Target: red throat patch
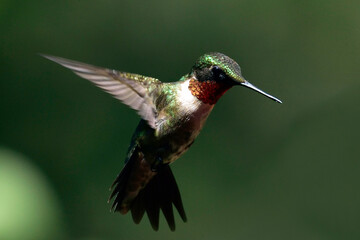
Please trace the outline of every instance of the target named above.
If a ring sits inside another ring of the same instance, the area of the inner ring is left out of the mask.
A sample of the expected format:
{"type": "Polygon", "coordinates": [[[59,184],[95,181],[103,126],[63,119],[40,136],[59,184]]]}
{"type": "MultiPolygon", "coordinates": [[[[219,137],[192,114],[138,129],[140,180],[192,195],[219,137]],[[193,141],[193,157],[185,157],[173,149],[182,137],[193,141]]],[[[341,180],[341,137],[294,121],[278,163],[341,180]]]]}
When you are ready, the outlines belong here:
{"type": "Polygon", "coordinates": [[[227,84],[221,83],[219,83],[215,81],[200,81],[193,79],[191,79],[189,83],[189,87],[188,87],[192,94],[194,96],[204,103],[214,105],[219,99],[227,90],[231,88],[232,87],[227,84]]]}

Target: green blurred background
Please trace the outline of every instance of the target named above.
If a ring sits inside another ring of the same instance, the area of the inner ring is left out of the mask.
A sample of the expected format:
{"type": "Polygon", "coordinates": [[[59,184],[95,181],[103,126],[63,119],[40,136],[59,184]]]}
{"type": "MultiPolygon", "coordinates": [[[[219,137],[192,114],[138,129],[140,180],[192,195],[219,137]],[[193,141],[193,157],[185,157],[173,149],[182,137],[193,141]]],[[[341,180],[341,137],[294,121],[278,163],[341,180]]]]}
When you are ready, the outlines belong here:
{"type": "Polygon", "coordinates": [[[317,0],[319,1],[277,0],[139,1],[82,0],[72,1],[28,1],[0,0],[0,240],[52,239],[93,240],[132,239],[360,239],[359,137],[360,109],[360,1],[317,0]],[[153,232],[146,217],[139,226],[132,223],[131,216],[109,213],[109,187],[121,169],[131,135],[139,120],[136,113],[68,70],[38,56],[38,52],[56,55],[97,65],[152,76],[164,81],[175,81],[188,71],[199,56],[208,51],[221,51],[240,63],[245,78],[262,89],[284,101],[281,105],[244,88],[232,89],[218,102],[205,127],[190,151],[172,166],[180,188],[189,221],[184,224],[176,214],[177,230],[172,234],[161,217],[159,232],[153,232]]]}

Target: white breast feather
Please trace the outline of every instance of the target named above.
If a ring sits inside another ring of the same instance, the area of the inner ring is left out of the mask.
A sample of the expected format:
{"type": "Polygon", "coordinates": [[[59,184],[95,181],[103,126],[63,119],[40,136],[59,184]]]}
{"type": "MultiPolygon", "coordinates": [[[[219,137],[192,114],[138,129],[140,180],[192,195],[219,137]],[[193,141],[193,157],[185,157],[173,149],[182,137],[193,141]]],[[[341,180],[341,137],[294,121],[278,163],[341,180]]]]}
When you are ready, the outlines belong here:
{"type": "Polygon", "coordinates": [[[201,117],[208,114],[212,109],[213,105],[206,104],[201,101],[194,96],[192,94],[190,90],[189,89],[189,84],[190,80],[187,80],[181,84],[180,90],[178,96],[178,102],[180,102],[182,106],[182,108],[185,114],[193,115],[201,117]]]}

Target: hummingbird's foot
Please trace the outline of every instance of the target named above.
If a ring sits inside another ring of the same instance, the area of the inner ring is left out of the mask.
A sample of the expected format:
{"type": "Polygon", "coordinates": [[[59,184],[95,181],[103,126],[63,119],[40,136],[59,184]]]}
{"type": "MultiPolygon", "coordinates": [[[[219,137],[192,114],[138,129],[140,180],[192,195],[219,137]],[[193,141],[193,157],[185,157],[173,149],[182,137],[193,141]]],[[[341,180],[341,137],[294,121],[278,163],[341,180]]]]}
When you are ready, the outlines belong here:
{"type": "MultiPolygon", "coordinates": [[[[163,165],[164,167],[163,159],[160,157],[159,157],[154,161],[155,162],[151,164],[151,171],[156,172],[158,172],[163,165]]],[[[167,165],[169,164],[164,164],[167,165]]]]}

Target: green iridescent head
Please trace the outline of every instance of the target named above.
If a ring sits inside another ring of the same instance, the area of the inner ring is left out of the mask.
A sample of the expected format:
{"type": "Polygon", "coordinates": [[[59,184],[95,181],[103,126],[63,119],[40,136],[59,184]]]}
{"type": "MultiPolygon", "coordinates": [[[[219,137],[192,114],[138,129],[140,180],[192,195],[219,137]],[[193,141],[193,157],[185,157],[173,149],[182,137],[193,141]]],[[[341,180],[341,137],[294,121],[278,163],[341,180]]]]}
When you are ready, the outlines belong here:
{"type": "Polygon", "coordinates": [[[245,86],[266,96],[277,102],[282,103],[280,100],[264,92],[250,83],[243,77],[241,73],[241,69],[237,62],[225,55],[221,53],[216,52],[212,52],[203,55],[198,59],[192,69],[192,74],[200,81],[212,81],[221,82],[227,84],[231,86],[238,85],[245,86]]]}
{"type": "Polygon", "coordinates": [[[232,59],[225,55],[221,53],[212,52],[212,53],[205,54],[200,57],[195,64],[193,68],[195,75],[200,81],[205,80],[224,81],[235,84],[234,85],[243,83],[245,81],[241,74],[241,70],[239,65],[232,59]]]}

